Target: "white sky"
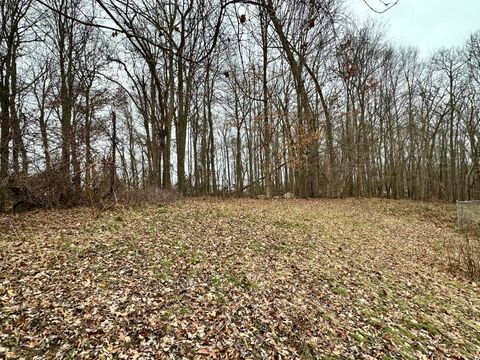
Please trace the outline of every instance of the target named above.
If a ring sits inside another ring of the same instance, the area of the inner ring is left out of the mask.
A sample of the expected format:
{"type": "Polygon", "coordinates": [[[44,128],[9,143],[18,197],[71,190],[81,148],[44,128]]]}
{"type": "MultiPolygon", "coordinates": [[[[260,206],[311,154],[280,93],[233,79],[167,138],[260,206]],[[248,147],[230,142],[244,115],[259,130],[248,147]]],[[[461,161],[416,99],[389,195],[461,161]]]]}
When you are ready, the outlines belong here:
{"type": "MultiPolygon", "coordinates": [[[[356,18],[363,19],[370,17],[384,24],[386,33],[391,40],[403,46],[412,46],[418,48],[421,56],[428,56],[437,49],[447,47],[461,46],[472,33],[480,30],[480,0],[399,0],[398,4],[383,14],[376,14],[369,9],[363,0],[345,0],[345,4],[349,7],[356,18]]],[[[373,7],[380,10],[385,6],[378,0],[366,0],[373,7]]],[[[389,2],[394,0],[383,0],[389,2]]]]}

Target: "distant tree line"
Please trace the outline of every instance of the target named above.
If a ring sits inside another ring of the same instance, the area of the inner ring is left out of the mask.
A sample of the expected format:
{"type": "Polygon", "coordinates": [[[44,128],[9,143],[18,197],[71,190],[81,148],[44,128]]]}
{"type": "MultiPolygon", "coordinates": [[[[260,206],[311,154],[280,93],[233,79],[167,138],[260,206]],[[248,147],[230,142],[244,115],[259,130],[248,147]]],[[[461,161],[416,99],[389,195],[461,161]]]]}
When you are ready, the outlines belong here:
{"type": "Polygon", "coordinates": [[[425,60],[413,49],[402,48],[388,43],[375,23],[362,23],[352,18],[338,0],[301,1],[297,0],[172,0],[168,1],[4,0],[0,8],[0,207],[4,206],[12,189],[29,191],[56,204],[77,203],[123,190],[133,192],[148,188],[175,189],[183,195],[218,195],[227,192],[240,196],[291,192],[300,197],[336,197],[365,196],[451,200],[480,198],[480,31],[458,47],[440,50],[425,60]]]}

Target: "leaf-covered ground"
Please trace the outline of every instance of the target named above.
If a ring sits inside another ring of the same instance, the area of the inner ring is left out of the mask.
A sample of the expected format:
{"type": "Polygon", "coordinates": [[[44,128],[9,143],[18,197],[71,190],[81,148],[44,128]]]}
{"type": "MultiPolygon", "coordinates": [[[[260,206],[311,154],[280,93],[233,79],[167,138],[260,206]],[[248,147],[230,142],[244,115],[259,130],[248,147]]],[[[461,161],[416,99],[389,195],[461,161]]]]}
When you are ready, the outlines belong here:
{"type": "Polygon", "coordinates": [[[88,209],[36,212],[20,215],[1,215],[0,223],[0,358],[178,359],[183,358],[246,358],[321,359],[480,358],[480,286],[447,272],[448,245],[460,239],[454,228],[454,206],[448,205],[369,199],[305,200],[272,201],[250,200],[186,200],[169,205],[106,213],[94,221],[88,209]]]}

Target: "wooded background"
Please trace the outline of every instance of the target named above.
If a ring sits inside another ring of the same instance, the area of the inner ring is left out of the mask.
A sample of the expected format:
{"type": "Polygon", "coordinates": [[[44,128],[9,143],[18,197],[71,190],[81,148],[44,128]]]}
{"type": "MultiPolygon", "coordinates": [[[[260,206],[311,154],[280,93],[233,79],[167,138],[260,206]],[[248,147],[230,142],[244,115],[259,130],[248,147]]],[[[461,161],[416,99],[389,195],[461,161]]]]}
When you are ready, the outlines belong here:
{"type": "Polygon", "coordinates": [[[175,189],[184,195],[259,194],[273,195],[291,192],[300,197],[376,196],[397,198],[454,200],[480,198],[480,165],[478,144],[480,132],[480,31],[455,48],[438,50],[431,58],[421,58],[415,50],[388,43],[378,25],[359,21],[350,16],[340,1],[332,0],[216,0],[119,0],[3,0],[1,7],[0,54],[0,206],[5,205],[9,191],[31,192],[53,204],[77,203],[122,190],[133,192],[148,188],[175,189]]]}

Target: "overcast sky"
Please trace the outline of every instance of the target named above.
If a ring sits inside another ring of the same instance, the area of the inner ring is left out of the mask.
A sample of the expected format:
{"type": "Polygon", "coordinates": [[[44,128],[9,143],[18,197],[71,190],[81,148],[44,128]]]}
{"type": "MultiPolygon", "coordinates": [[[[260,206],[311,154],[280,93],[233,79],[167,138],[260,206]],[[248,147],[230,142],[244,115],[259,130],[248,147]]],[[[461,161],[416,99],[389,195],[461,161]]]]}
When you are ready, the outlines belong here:
{"type": "MultiPolygon", "coordinates": [[[[363,19],[370,17],[386,24],[385,30],[391,40],[406,46],[413,46],[419,49],[421,56],[428,56],[437,49],[444,47],[461,46],[471,33],[480,30],[480,0],[399,0],[398,4],[385,13],[380,15],[370,11],[363,0],[345,0],[345,4],[351,8],[354,16],[363,19]]],[[[380,10],[384,7],[380,0],[367,0],[372,7],[380,10]]],[[[384,0],[388,2],[394,0],[384,0]]]]}

